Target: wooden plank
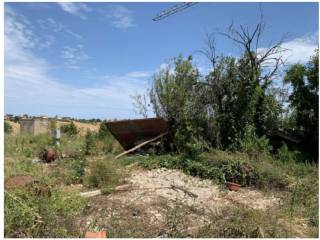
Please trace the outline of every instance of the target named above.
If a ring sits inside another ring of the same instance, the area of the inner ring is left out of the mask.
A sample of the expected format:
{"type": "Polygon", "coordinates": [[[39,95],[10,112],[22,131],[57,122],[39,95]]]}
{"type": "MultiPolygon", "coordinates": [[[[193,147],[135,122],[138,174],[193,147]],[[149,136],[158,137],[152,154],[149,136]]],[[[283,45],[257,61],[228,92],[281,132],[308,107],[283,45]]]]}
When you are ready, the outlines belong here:
{"type": "Polygon", "coordinates": [[[91,197],[96,196],[101,194],[101,190],[93,190],[95,191],[84,192],[80,193],[80,196],[85,197],[91,197]]]}
{"type": "Polygon", "coordinates": [[[164,132],[166,133],[163,133],[156,137],[142,143],[122,153],[116,156],[115,159],[117,159],[124,155],[125,155],[138,149],[145,145],[149,144],[150,143],[159,139],[167,134],[168,134],[168,132],[164,132]]]}

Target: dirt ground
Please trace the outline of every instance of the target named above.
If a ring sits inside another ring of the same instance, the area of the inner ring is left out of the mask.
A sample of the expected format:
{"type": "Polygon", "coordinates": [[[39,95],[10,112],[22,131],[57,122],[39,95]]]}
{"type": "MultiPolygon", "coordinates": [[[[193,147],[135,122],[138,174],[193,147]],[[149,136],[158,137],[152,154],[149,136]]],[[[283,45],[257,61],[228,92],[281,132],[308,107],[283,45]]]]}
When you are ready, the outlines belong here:
{"type": "Polygon", "coordinates": [[[271,194],[267,196],[261,192],[245,188],[240,189],[238,192],[233,192],[213,184],[208,180],[204,180],[186,175],[178,170],[156,169],[151,171],[139,170],[135,170],[130,177],[126,179],[127,184],[117,187],[113,193],[109,195],[101,195],[90,198],[90,209],[87,213],[86,218],[82,220],[82,227],[85,229],[107,229],[113,237],[171,237],[173,232],[187,236],[195,236],[196,232],[211,221],[210,215],[214,214],[216,215],[223,214],[224,208],[232,206],[242,206],[263,211],[274,207],[278,207],[281,203],[280,199],[271,194]]]}
{"type": "MultiPolygon", "coordinates": [[[[98,132],[100,124],[101,123],[83,123],[75,121],[72,122],[76,125],[76,126],[79,131],[80,135],[84,135],[88,129],[89,130],[94,132],[98,132]]],[[[64,125],[69,123],[67,122],[57,121],[57,126],[61,127],[61,125],[64,125]]]]}

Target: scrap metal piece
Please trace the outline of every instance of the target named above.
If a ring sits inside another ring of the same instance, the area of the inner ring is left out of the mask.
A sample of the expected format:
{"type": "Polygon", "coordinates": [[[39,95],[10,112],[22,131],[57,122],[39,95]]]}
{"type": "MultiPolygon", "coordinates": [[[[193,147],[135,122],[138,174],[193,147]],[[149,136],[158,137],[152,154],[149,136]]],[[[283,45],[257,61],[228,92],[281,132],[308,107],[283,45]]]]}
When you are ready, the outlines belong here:
{"type": "MultiPolygon", "coordinates": [[[[166,121],[161,118],[149,118],[145,119],[125,120],[119,121],[107,122],[106,124],[108,129],[111,133],[118,141],[125,150],[129,150],[134,147],[142,143],[158,136],[164,133],[169,132],[169,129],[166,121]]],[[[166,138],[169,140],[169,133],[166,138]]]]}

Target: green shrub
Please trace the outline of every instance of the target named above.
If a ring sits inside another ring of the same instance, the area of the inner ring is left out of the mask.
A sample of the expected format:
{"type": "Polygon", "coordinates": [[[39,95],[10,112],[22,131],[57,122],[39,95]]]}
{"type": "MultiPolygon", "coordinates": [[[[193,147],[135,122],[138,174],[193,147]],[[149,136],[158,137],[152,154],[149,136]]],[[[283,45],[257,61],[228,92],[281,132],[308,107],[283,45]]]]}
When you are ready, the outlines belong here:
{"type": "Polygon", "coordinates": [[[256,136],[254,128],[251,126],[249,126],[245,128],[244,136],[243,137],[240,141],[240,147],[242,151],[246,152],[249,156],[250,158],[254,157],[257,158],[262,154],[269,154],[272,149],[272,148],[269,143],[269,140],[264,136],[260,137],[260,138],[256,136]]]}
{"type": "Polygon", "coordinates": [[[120,183],[122,178],[125,174],[123,170],[121,170],[118,164],[112,159],[104,158],[106,159],[99,159],[95,161],[90,163],[89,166],[88,174],[85,176],[84,183],[85,186],[95,188],[99,188],[103,190],[103,192],[110,192],[110,188],[111,189],[115,186],[120,183]]]}
{"type": "Polygon", "coordinates": [[[8,123],[9,122],[4,121],[4,133],[9,134],[13,132],[12,126],[8,123]]]}
{"type": "Polygon", "coordinates": [[[77,127],[76,126],[73,122],[69,122],[71,123],[63,125],[60,128],[61,132],[66,134],[70,136],[72,136],[77,135],[78,131],[77,127]]]}
{"type": "Polygon", "coordinates": [[[32,157],[33,153],[31,149],[29,148],[24,148],[23,150],[24,156],[28,158],[32,157]]]}
{"type": "Polygon", "coordinates": [[[26,189],[22,190],[10,191],[11,192],[5,191],[4,198],[4,213],[5,219],[4,233],[5,237],[44,238],[48,237],[52,238],[73,237],[80,237],[79,227],[75,223],[75,219],[81,211],[87,202],[75,193],[71,192],[63,192],[55,189],[51,189],[51,196],[37,196],[32,194],[26,189]]]}
{"type": "Polygon", "coordinates": [[[107,137],[108,136],[110,136],[110,133],[108,129],[106,123],[108,122],[104,121],[100,124],[100,125],[98,133],[99,138],[103,139],[107,137]]]}
{"type": "Polygon", "coordinates": [[[87,164],[85,158],[83,157],[79,157],[81,158],[65,158],[59,161],[57,165],[52,170],[49,174],[52,178],[57,180],[58,182],[62,182],[67,185],[72,184],[76,184],[81,183],[83,182],[83,178],[85,174],[85,168],[87,164]]]}
{"type": "Polygon", "coordinates": [[[85,152],[84,145],[85,145],[84,141],[84,136],[78,136],[80,135],[72,136],[65,135],[61,137],[61,140],[60,149],[64,157],[71,158],[83,158],[85,154],[85,152]]]}
{"type": "Polygon", "coordinates": [[[21,135],[6,135],[5,138],[5,155],[8,156],[19,156],[28,157],[37,156],[39,152],[45,148],[53,145],[53,141],[52,137],[48,134],[43,134],[34,136],[27,134],[23,134],[21,135]]]}
{"type": "Polygon", "coordinates": [[[284,189],[288,186],[289,182],[289,179],[287,175],[283,169],[279,166],[278,166],[274,163],[264,162],[260,162],[255,165],[255,168],[257,172],[258,176],[255,186],[259,188],[270,188],[284,189]]]}
{"type": "Polygon", "coordinates": [[[95,145],[96,137],[94,133],[89,130],[86,132],[85,139],[85,153],[86,155],[90,155],[94,153],[96,153],[95,145]]]}
{"type": "Polygon", "coordinates": [[[275,156],[276,159],[284,163],[293,162],[291,161],[296,162],[302,159],[302,156],[300,152],[298,151],[290,151],[287,146],[287,145],[283,144],[278,150],[277,148],[277,152],[275,156]]]}
{"type": "Polygon", "coordinates": [[[255,185],[256,182],[258,177],[257,174],[256,169],[248,163],[243,161],[224,161],[220,167],[223,173],[226,180],[227,181],[235,182],[240,184],[244,186],[251,186],[255,185]]]}
{"type": "Polygon", "coordinates": [[[295,215],[299,215],[304,217],[308,219],[310,224],[314,226],[318,226],[319,222],[319,216],[318,214],[319,204],[318,202],[319,194],[318,190],[319,182],[317,174],[312,176],[296,180],[289,188],[289,193],[286,199],[288,203],[288,211],[291,216],[295,215]]]}

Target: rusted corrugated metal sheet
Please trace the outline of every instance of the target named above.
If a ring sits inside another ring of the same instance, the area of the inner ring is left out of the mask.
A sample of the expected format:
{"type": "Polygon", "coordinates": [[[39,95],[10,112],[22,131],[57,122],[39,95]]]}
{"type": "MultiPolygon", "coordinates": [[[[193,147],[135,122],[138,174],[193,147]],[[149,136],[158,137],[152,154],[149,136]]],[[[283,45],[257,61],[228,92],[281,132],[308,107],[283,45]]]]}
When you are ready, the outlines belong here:
{"type": "Polygon", "coordinates": [[[125,150],[130,149],[142,142],[153,138],[161,134],[169,131],[168,125],[167,125],[166,121],[160,118],[148,118],[146,119],[142,119],[128,120],[108,122],[107,126],[112,135],[116,138],[125,150]]]}

